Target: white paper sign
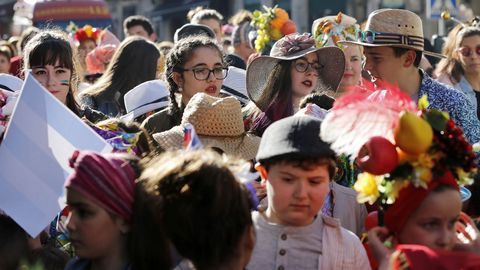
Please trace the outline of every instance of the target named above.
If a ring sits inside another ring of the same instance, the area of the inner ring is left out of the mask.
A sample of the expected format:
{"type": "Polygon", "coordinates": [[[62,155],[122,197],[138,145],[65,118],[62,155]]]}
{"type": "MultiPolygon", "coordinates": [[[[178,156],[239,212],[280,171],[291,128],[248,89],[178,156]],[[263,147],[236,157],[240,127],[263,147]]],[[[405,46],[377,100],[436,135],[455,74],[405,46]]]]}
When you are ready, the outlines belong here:
{"type": "Polygon", "coordinates": [[[60,208],[57,200],[63,193],[64,182],[72,170],[69,166],[69,159],[75,149],[86,149],[101,152],[111,152],[112,147],[89,127],[77,116],[38,83],[30,72],[26,78],[3,141],[0,147],[0,208],[12,218],[28,233],[33,237],[37,236],[54,218],[60,208]]]}

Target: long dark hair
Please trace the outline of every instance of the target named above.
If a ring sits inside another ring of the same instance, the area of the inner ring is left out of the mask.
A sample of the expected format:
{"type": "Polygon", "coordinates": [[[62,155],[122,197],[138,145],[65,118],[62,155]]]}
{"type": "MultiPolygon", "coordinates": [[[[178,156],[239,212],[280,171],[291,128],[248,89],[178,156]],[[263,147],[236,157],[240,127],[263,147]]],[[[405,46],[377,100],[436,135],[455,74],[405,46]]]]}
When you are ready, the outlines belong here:
{"type": "Polygon", "coordinates": [[[160,53],[155,44],[141,37],[136,36],[132,36],[123,41],[113,56],[111,61],[105,72],[93,86],[82,92],[82,95],[91,96],[97,98],[108,99],[112,100],[116,98],[122,111],[125,112],[124,96],[127,92],[143,82],[155,79],[156,77],[157,66],[160,53]],[[116,96],[117,92],[121,95],[116,96]]]}
{"type": "Polygon", "coordinates": [[[25,46],[24,55],[24,65],[26,69],[38,66],[55,65],[57,60],[61,66],[70,70],[71,74],[69,89],[66,99],[66,106],[76,114],[79,115],[80,109],[75,97],[77,92],[80,80],[78,72],[79,65],[75,48],[71,46],[66,35],[62,31],[50,29],[51,30],[43,30],[31,38],[25,46]]]}
{"type": "Polygon", "coordinates": [[[177,42],[167,55],[165,66],[165,75],[170,93],[170,99],[169,114],[173,115],[178,114],[182,114],[182,108],[184,107],[179,105],[176,99],[176,94],[181,94],[178,87],[173,78],[173,72],[181,72],[186,62],[189,61],[195,50],[198,48],[204,47],[211,48],[218,51],[219,55],[222,60],[222,64],[225,64],[224,54],[222,50],[213,39],[202,36],[191,36],[183,39],[177,42]]]}
{"type": "Polygon", "coordinates": [[[255,119],[250,130],[258,136],[262,136],[267,127],[272,123],[276,121],[292,115],[294,114],[292,95],[290,70],[292,61],[280,61],[273,69],[262,92],[263,93],[260,100],[271,100],[271,102],[264,111],[255,119]],[[268,91],[265,89],[273,89],[273,91],[268,91]]]}

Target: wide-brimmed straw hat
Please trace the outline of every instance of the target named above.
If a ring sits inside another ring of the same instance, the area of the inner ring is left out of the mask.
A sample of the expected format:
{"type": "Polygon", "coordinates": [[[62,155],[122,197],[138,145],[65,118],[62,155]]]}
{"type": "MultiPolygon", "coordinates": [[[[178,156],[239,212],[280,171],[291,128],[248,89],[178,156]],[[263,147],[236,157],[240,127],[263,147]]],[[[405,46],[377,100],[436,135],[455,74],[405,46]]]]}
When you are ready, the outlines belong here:
{"type": "Polygon", "coordinates": [[[257,107],[263,111],[268,107],[278,89],[264,89],[267,82],[274,67],[282,60],[296,60],[310,53],[316,53],[321,67],[322,67],[318,72],[319,74],[317,86],[314,91],[320,92],[329,91],[336,91],[343,75],[345,63],[344,55],[341,49],[334,47],[330,47],[316,48],[314,39],[308,34],[301,34],[296,33],[285,36],[276,42],[271,49],[269,56],[261,56],[252,61],[247,70],[247,91],[250,98],[257,106],[257,107]]]}
{"type": "Polygon", "coordinates": [[[124,96],[124,101],[127,113],[127,114],[121,117],[125,120],[131,121],[140,116],[146,113],[164,108],[169,105],[169,96],[170,92],[166,89],[166,83],[160,80],[152,80],[140,84],[131,90],[127,92],[124,96]]]}
{"type": "Polygon", "coordinates": [[[167,131],[153,134],[153,137],[164,150],[177,150],[182,148],[184,137],[183,127],[188,123],[192,124],[201,141],[204,146],[219,148],[228,155],[237,156],[244,159],[249,160],[254,158],[257,152],[260,141],[260,138],[252,134],[245,132],[240,102],[234,97],[217,98],[203,93],[197,93],[191,98],[184,111],[181,124],[167,131]]]}
{"type": "Polygon", "coordinates": [[[350,43],[362,45],[368,47],[378,47],[385,46],[405,48],[420,51],[427,55],[443,58],[444,56],[440,54],[424,50],[424,38],[421,18],[411,11],[402,9],[380,9],[372,12],[369,16],[364,30],[358,37],[357,41],[345,41],[345,43],[350,43]]]}

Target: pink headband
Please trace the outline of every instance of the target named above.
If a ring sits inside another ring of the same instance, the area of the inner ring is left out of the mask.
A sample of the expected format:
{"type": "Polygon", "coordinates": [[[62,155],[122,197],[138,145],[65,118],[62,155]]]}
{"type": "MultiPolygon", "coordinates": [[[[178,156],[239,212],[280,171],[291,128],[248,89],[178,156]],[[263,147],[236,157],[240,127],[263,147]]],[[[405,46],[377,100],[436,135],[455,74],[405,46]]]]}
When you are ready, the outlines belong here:
{"type": "Polygon", "coordinates": [[[76,150],[73,154],[70,160],[70,165],[74,170],[65,183],[65,187],[74,189],[93,200],[106,210],[119,216],[129,222],[131,221],[134,194],[135,178],[135,172],[126,160],[121,159],[112,154],[107,154],[103,155],[89,151],[80,151],[76,150]]]}

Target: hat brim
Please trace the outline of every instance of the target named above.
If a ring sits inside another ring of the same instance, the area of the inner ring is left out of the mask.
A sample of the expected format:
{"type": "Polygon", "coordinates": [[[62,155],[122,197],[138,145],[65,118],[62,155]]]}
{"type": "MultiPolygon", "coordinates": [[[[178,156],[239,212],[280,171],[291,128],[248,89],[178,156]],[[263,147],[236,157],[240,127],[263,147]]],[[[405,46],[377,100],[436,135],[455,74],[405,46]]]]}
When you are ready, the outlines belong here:
{"type": "Polygon", "coordinates": [[[438,58],[445,58],[447,57],[443,55],[438,53],[428,51],[421,49],[420,48],[407,45],[397,44],[393,43],[389,44],[376,44],[368,43],[357,41],[348,41],[344,40],[346,41],[339,41],[339,43],[351,44],[360,45],[366,47],[394,47],[410,49],[418,51],[421,51],[426,55],[438,58]]]}
{"type": "Polygon", "coordinates": [[[323,67],[319,74],[317,86],[312,92],[321,92],[336,91],[343,76],[345,64],[345,58],[342,50],[337,47],[328,47],[316,48],[312,47],[284,57],[261,56],[252,61],[248,67],[246,76],[247,80],[247,92],[250,99],[264,112],[270,104],[272,95],[274,91],[279,89],[264,89],[268,79],[273,69],[280,61],[285,60],[290,61],[295,60],[313,52],[317,53],[318,60],[323,67]]]}
{"type": "MultiPolygon", "coordinates": [[[[213,147],[218,148],[228,155],[235,156],[246,160],[250,160],[255,158],[260,142],[260,138],[250,133],[245,133],[244,135],[236,137],[226,137],[206,136],[198,135],[203,146],[208,147],[213,147]]],[[[152,135],[155,141],[159,144],[162,149],[167,151],[172,150],[178,150],[182,149],[184,135],[182,126],[176,126],[171,129],[163,132],[157,133],[152,135]]]]}
{"type": "Polygon", "coordinates": [[[120,117],[122,120],[131,121],[144,114],[152,111],[162,109],[168,106],[169,105],[169,101],[161,101],[163,102],[159,102],[146,105],[132,111],[120,117]]]}

